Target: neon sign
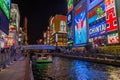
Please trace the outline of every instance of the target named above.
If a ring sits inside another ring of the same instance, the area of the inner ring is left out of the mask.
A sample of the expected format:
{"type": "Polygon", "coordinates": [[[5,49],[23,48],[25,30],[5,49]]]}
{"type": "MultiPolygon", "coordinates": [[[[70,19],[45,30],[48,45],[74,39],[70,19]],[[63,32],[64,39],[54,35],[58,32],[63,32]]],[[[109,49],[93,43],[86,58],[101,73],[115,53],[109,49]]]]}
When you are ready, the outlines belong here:
{"type": "Polygon", "coordinates": [[[115,4],[115,0],[105,0],[106,14],[107,14],[106,18],[107,30],[109,32],[113,31],[118,30],[118,27],[116,13],[115,4]]]}
{"type": "Polygon", "coordinates": [[[68,0],[68,14],[73,8],[73,0],[68,0]]]}
{"type": "Polygon", "coordinates": [[[7,7],[4,1],[5,0],[0,0],[0,8],[1,8],[8,19],[10,18],[10,12],[7,7]]]}

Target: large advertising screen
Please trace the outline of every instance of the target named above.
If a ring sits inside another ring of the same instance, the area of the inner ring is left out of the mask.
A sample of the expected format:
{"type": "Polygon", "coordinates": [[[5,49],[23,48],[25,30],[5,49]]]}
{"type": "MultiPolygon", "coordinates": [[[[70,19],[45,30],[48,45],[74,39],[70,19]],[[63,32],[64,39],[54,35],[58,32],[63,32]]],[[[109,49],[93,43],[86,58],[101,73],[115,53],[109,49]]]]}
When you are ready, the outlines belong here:
{"type": "Polygon", "coordinates": [[[9,30],[9,21],[0,9],[0,31],[1,29],[4,33],[8,34],[9,30]]]}
{"type": "Polygon", "coordinates": [[[107,33],[106,21],[104,20],[100,21],[102,20],[98,20],[95,22],[96,23],[90,26],[89,27],[88,31],[89,29],[89,38],[91,38],[99,36],[107,33]]]}
{"type": "Polygon", "coordinates": [[[8,19],[10,19],[10,11],[6,5],[4,1],[5,0],[0,0],[0,7],[8,19]]]}
{"type": "Polygon", "coordinates": [[[106,16],[105,11],[105,5],[106,4],[102,3],[100,4],[94,8],[89,11],[88,14],[88,24],[89,24],[101,18],[106,16]]]}
{"type": "Polygon", "coordinates": [[[75,32],[75,44],[83,44],[87,42],[87,37],[86,24],[86,10],[82,10],[79,14],[75,16],[74,22],[75,32]]]}
{"type": "Polygon", "coordinates": [[[106,37],[108,37],[108,44],[115,44],[119,43],[119,38],[118,33],[113,33],[111,34],[110,34],[106,37]]]}
{"type": "Polygon", "coordinates": [[[115,0],[105,0],[105,4],[106,12],[107,16],[106,17],[107,31],[110,32],[117,30],[118,30],[117,18],[116,13],[115,0]]]}

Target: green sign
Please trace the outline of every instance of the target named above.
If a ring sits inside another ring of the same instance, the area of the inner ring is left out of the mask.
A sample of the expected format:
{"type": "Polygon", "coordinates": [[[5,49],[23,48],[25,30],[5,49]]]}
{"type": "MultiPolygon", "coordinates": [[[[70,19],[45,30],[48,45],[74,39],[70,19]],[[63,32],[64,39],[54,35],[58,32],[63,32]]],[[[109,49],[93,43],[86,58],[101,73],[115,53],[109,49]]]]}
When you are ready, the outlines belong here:
{"type": "Polygon", "coordinates": [[[10,12],[7,7],[4,1],[5,0],[0,0],[0,7],[8,19],[10,19],[10,12]]]}
{"type": "Polygon", "coordinates": [[[67,3],[68,1],[67,7],[68,5],[68,12],[70,12],[73,8],[73,0],[68,0],[67,3]]]}
{"type": "Polygon", "coordinates": [[[73,0],[69,0],[68,3],[68,8],[73,5],[73,0]]]}

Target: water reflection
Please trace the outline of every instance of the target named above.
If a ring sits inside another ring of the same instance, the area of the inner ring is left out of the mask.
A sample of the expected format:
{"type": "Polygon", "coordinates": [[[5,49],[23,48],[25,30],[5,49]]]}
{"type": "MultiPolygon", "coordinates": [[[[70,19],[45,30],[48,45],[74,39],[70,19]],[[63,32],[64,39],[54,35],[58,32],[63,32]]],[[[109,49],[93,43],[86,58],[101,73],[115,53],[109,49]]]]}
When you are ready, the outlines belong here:
{"type": "Polygon", "coordinates": [[[53,57],[53,63],[47,64],[47,67],[43,69],[44,68],[40,69],[44,71],[41,71],[42,74],[40,75],[44,74],[42,75],[48,75],[43,77],[49,77],[53,79],[34,79],[37,80],[120,80],[120,67],[107,66],[107,65],[93,63],[80,61],[81,60],[76,60],[61,58],[57,57],[53,57]]]}

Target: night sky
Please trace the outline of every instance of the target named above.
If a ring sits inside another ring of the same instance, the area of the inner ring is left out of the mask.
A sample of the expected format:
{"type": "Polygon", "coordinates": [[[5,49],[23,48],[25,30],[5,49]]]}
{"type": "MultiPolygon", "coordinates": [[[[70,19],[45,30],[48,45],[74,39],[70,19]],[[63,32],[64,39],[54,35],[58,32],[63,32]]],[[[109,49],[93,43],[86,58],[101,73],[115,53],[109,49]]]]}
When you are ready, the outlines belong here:
{"type": "Polygon", "coordinates": [[[43,34],[42,33],[46,30],[48,25],[49,25],[49,19],[50,17],[55,15],[56,14],[60,14],[67,15],[67,4],[66,0],[12,0],[12,3],[17,3],[19,7],[21,17],[21,21],[20,24],[22,28],[24,24],[23,23],[23,22],[25,15],[28,19],[28,39],[29,39],[28,43],[31,44],[36,44],[36,40],[43,38],[43,34]]]}

